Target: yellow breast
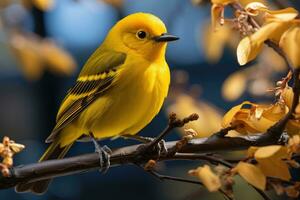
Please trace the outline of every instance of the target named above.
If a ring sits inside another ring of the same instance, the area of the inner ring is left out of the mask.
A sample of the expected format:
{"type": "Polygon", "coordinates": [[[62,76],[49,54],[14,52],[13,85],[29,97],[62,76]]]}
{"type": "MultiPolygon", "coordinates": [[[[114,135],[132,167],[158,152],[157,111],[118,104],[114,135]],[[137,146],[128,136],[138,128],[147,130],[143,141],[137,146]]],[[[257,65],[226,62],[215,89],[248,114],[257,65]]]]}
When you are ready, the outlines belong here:
{"type": "Polygon", "coordinates": [[[98,138],[114,137],[123,134],[135,134],[147,125],[154,118],[161,108],[164,100],[167,95],[170,79],[170,74],[169,69],[165,61],[162,63],[146,63],[147,66],[140,66],[137,58],[134,63],[126,63],[123,65],[129,65],[122,68],[111,88],[105,95],[101,97],[88,107],[80,116],[76,124],[77,128],[82,132],[87,133],[90,131],[98,138]],[[141,67],[138,69],[132,70],[132,67],[141,67]]]}

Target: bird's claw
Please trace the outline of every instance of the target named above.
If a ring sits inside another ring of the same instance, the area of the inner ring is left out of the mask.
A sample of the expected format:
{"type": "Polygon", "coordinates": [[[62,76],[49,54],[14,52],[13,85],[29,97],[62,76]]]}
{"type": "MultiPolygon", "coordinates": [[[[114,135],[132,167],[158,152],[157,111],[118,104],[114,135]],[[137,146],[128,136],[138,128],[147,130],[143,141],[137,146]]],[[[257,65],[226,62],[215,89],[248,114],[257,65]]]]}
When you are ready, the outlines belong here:
{"type": "Polygon", "coordinates": [[[102,147],[102,148],[98,146],[95,151],[99,154],[100,168],[100,172],[102,173],[106,173],[108,170],[110,166],[110,156],[112,152],[110,148],[105,145],[105,146],[102,147]]]}
{"type": "Polygon", "coordinates": [[[140,154],[144,154],[148,152],[153,152],[153,150],[156,151],[157,155],[157,157],[160,157],[168,154],[168,149],[167,151],[166,145],[164,140],[159,141],[154,147],[153,149],[149,149],[149,144],[154,140],[152,137],[152,139],[149,143],[141,145],[138,150],[138,151],[139,156],[140,154]]]}
{"type": "Polygon", "coordinates": [[[155,148],[157,149],[157,151],[158,157],[163,156],[168,154],[168,151],[166,145],[165,140],[163,140],[159,141],[159,142],[155,148]]]}
{"type": "Polygon", "coordinates": [[[95,152],[97,152],[99,156],[100,166],[100,172],[102,173],[106,173],[108,170],[110,166],[110,156],[112,152],[110,148],[109,147],[105,145],[106,146],[101,147],[93,137],[92,140],[94,144],[95,148],[95,152]]]}

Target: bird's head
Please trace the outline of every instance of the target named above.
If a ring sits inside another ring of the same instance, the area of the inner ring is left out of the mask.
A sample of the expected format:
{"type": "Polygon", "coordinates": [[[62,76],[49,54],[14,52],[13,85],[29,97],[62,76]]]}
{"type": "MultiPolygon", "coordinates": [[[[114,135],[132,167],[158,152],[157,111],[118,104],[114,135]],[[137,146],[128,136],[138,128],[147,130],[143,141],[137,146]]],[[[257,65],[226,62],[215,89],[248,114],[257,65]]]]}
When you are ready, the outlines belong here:
{"type": "Polygon", "coordinates": [[[180,39],[175,36],[168,34],[165,26],[163,22],[157,17],[151,14],[145,13],[136,13],[127,16],[121,20],[112,28],[107,37],[105,43],[111,47],[113,46],[115,50],[119,51],[132,52],[152,61],[156,59],[160,59],[165,57],[167,42],[168,42],[180,39]]]}

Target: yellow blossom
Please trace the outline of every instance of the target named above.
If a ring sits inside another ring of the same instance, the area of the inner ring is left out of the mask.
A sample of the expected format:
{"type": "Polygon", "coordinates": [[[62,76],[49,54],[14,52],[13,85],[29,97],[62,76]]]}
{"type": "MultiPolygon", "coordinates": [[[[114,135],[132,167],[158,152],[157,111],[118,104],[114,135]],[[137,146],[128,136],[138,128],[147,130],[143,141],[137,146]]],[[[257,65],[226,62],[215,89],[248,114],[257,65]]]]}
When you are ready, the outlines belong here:
{"type": "Polygon", "coordinates": [[[289,168],[287,164],[283,159],[288,159],[289,157],[288,150],[286,147],[278,145],[273,145],[269,146],[261,147],[255,152],[254,156],[258,163],[258,166],[266,176],[279,178],[283,180],[290,180],[291,176],[289,170],[289,168]]]}
{"type": "Polygon", "coordinates": [[[264,42],[269,39],[275,40],[279,40],[278,36],[282,36],[281,35],[288,27],[288,26],[287,22],[282,22],[274,21],[264,25],[256,32],[251,35],[246,37],[241,40],[237,48],[237,58],[240,65],[244,65],[256,58],[257,56],[261,51],[263,47],[264,42]]]}
{"type": "Polygon", "coordinates": [[[290,27],[282,36],[280,40],[280,46],[283,50],[287,56],[291,63],[293,67],[298,68],[300,68],[300,26],[298,25],[293,25],[295,26],[290,27]]]}
{"type": "Polygon", "coordinates": [[[252,16],[257,16],[260,12],[261,11],[267,11],[268,7],[264,4],[260,2],[251,2],[245,6],[245,10],[247,13],[248,14],[252,16]]]}
{"type": "Polygon", "coordinates": [[[298,16],[298,11],[293,8],[289,8],[278,10],[268,10],[267,6],[261,3],[256,2],[252,2],[245,7],[246,12],[250,15],[255,16],[261,13],[265,14],[265,22],[259,30],[252,34],[242,39],[239,44],[237,50],[237,55],[238,61],[240,65],[244,65],[250,61],[256,58],[261,51],[263,44],[266,40],[271,40],[278,43],[283,33],[289,28],[293,20],[298,16]]]}
{"type": "Polygon", "coordinates": [[[216,28],[216,24],[223,24],[224,14],[224,7],[229,4],[234,2],[237,0],[212,0],[211,15],[212,28],[214,29],[216,28]]]}
{"type": "Polygon", "coordinates": [[[287,109],[285,107],[278,104],[268,105],[261,105],[252,103],[246,101],[239,105],[234,107],[226,113],[224,117],[223,116],[222,127],[225,128],[230,126],[234,126],[236,131],[242,134],[261,133],[265,132],[273,125],[279,120],[287,113],[287,109]]]}
{"type": "Polygon", "coordinates": [[[259,189],[264,190],[265,190],[266,184],[266,176],[262,173],[261,169],[254,165],[249,163],[244,162],[240,161],[234,169],[233,167],[233,171],[236,172],[244,179],[249,183],[259,189]]]}
{"type": "Polygon", "coordinates": [[[286,21],[290,21],[296,18],[298,14],[298,11],[295,9],[291,7],[286,8],[278,10],[269,10],[269,9],[264,3],[260,2],[251,2],[245,6],[245,10],[247,13],[248,14],[252,16],[256,16],[262,13],[263,14],[265,15],[265,19],[275,21],[273,20],[286,21]]]}
{"type": "Polygon", "coordinates": [[[226,44],[232,38],[232,34],[234,34],[228,26],[226,25],[218,27],[218,31],[214,30],[211,25],[207,25],[203,27],[204,32],[202,41],[203,43],[204,52],[207,59],[210,63],[214,63],[218,62],[223,54],[223,51],[226,44]]]}
{"type": "Polygon", "coordinates": [[[176,96],[175,102],[167,108],[168,113],[175,112],[179,118],[181,118],[191,114],[192,113],[196,113],[199,115],[199,119],[195,121],[186,124],[183,128],[179,129],[182,134],[185,135],[185,130],[190,129],[194,129],[197,133],[197,137],[207,137],[217,131],[221,128],[220,124],[222,119],[222,117],[219,110],[213,106],[203,101],[199,101],[191,96],[185,94],[181,94],[176,96]]]}
{"type": "Polygon", "coordinates": [[[208,191],[213,192],[218,191],[221,187],[221,183],[220,179],[211,169],[208,165],[204,165],[203,167],[199,167],[195,170],[191,170],[190,169],[189,174],[196,176],[201,180],[204,185],[208,190],[208,191]]]}
{"type": "Polygon", "coordinates": [[[266,10],[266,16],[265,14],[266,20],[279,21],[290,21],[294,19],[298,16],[299,12],[295,9],[291,7],[289,7],[284,9],[278,10],[266,10]]]}
{"type": "Polygon", "coordinates": [[[239,71],[230,75],[224,82],[222,88],[222,95],[225,99],[229,101],[233,101],[237,99],[242,95],[246,88],[247,78],[243,72],[239,71]]]}
{"type": "MultiPolygon", "coordinates": [[[[300,105],[300,100],[299,103],[297,107],[296,108],[294,115],[295,116],[294,118],[289,120],[286,126],[286,128],[287,132],[291,135],[300,134],[300,109],[299,111],[300,105]]],[[[292,104],[294,95],[293,89],[290,87],[288,86],[284,88],[281,93],[281,97],[284,102],[289,109],[291,109],[292,104]]]]}
{"type": "Polygon", "coordinates": [[[76,69],[76,65],[74,60],[72,56],[66,51],[59,47],[53,42],[46,39],[44,40],[35,35],[23,35],[18,33],[14,33],[11,37],[9,43],[18,60],[20,64],[25,77],[30,80],[36,80],[40,78],[46,68],[50,71],[56,73],[65,75],[69,75],[73,73],[76,69]]]}

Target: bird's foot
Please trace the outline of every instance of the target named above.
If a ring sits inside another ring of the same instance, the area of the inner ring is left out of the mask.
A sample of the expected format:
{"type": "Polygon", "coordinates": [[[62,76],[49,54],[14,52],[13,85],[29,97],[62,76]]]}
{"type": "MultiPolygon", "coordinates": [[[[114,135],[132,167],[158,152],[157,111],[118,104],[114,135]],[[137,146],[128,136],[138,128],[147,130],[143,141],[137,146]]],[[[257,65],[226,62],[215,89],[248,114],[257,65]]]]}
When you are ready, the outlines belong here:
{"type": "Polygon", "coordinates": [[[93,137],[92,140],[95,146],[95,152],[97,152],[99,156],[100,166],[100,172],[102,173],[106,173],[108,170],[110,166],[110,156],[112,152],[110,148],[109,147],[105,145],[106,146],[101,147],[93,137]]]}
{"type": "Polygon", "coordinates": [[[100,172],[102,173],[106,173],[108,170],[110,166],[110,156],[112,152],[110,148],[106,145],[101,148],[100,147],[100,151],[96,150],[96,151],[99,155],[100,163],[100,169],[101,167],[100,172]]]}
{"type": "Polygon", "coordinates": [[[138,153],[139,155],[143,154],[147,154],[147,153],[155,151],[157,154],[158,159],[160,157],[168,154],[168,151],[164,140],[159,141],[157,144],[152,147],[151,145],[154,138],[148,138],[150,137],[146,138],[149,139],[149,142],[138,147],[138,153]]]}
{"type": "Polygon", "coordinates": [[[161,139],[163,140],[159,141],[159,142],[155,148],[156,148],[158,153],[158,157],[162,156],[161,155],[163,156],[168,154],[168,151],[166,145],[165,140],[161,139]]]}

